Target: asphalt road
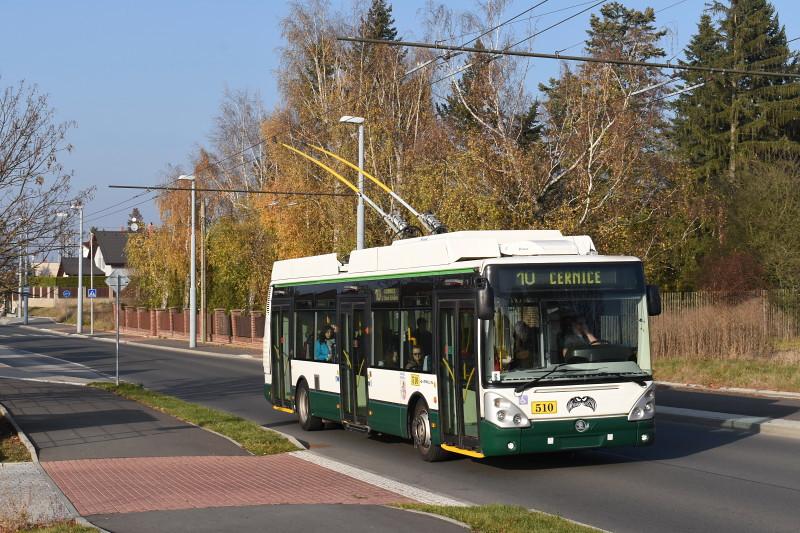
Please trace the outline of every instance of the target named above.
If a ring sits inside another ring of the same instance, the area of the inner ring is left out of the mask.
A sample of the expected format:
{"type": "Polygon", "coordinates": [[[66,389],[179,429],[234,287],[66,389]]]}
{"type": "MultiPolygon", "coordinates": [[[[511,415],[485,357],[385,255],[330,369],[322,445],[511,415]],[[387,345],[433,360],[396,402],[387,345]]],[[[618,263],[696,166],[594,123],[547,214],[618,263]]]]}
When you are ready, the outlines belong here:
{"type": "MultiPolygon", "coordinates": [[[[390,437],[366,436],[337,429],[308,433],[301,431],[293,416],[273,411],[262,395],[263,376],[260,361],[189,355],[123,345],[121,352],[122,378],[147,387],[238,414],[297,437],[319,453],[413,485],[475,503],[510,503],[550,512],[612,531],[798,531],[800,516],[800,441],[664,421],[657,422],[657,443],[651,447],[565,453],[478,461],[462,458],[435,464],[421,462],[411,444],[390,437]]],[[[1,344],[84,364],[107,374],[113,371],[113,345],[83,339],[36,333],[13,326],[0,327],[1,344]],[[9,333],[26,334],[8,338],[9,333]]],[[[695,408],[704,409],[700,398],[688,398],[695,408]]],[[[686,407],[679,398],[670,404],[686,407]]],[[[795,412],[791,402],[783,408],[795,412]]]]}

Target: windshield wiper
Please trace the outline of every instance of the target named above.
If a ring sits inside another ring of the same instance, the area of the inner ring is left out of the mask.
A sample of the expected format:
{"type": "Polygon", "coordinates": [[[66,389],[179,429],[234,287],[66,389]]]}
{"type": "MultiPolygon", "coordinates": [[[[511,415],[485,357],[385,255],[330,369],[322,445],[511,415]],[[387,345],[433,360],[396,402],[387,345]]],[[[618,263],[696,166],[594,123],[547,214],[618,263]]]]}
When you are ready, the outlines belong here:
{"type": "Polygon", "coordinates": [[[586,369],[564,369],[563,367],[573,364],[574,363],[561,363],[556,365],[550,370],[544,374],[538,377],[523,384],[518,386],[514,389],[515,393],[520,393],[530,388],[543,379],[558,371],[565,372],[575,372],[586,371],[586,369]]]}
{"type": "Polygon", "coordinates": [[[648,378],[652,378],[652,376],[647,374],[641,375],[629,375],[633,373],[627,372],[599,372],[595,375],[614,377],[618,377],[622,378],[626,381],[634,382],[643,387],[647,386],[646,385],[646,381],[648,378]]]}

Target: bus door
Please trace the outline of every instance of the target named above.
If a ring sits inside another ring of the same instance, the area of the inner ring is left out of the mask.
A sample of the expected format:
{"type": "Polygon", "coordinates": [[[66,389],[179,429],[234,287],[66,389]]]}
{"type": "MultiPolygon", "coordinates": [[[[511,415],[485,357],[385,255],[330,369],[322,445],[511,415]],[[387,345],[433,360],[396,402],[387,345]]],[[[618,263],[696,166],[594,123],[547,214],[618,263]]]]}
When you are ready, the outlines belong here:
{"type": "Polygon", "coordinates": [[[270,311],[271,316],[270,331],[272,379],[272,402],[274,407],[280,407],[291,409],[293,400],[290,361],[291,357],[289,344],[290,336],[290,306],[286,304],[273,304],[270,311]]]}
{"type": "Polygon", "coordinates": [[[443,443],[463,449],[475,449],[479,448],[478,431],[478,387],[476,318],[473,298],[467,299],[439,300],[438,323],[438,369],[440,426],[443,443]]]}
{"type": "Polygon", "coordinates": [[[339,314],[339,331],[336,337],[340,347],[340,382],[342,421],[357,425],[366,426],[368,417],[367,384],[368,369],[369,329],[367,321],[366,307],[364,300],[340,301],[339,314]]]}

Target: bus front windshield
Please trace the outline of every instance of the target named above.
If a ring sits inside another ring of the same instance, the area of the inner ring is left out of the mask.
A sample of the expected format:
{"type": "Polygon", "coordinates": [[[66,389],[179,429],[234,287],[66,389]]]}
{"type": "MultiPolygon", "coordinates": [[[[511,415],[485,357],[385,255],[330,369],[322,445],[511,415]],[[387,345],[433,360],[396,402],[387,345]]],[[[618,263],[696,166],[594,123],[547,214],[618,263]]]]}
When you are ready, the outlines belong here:
{"type": "Polygon", "coordinates": [[[646,303],[643,291],[617,287],[587,289],[579,286],[572,290],[553,290],[546,287],[512,285],[495,280],[495,319],[485,322],[484,365],[487,381],[495,383],[520,383],[538,379],[544,385],[567,380],[637,378],[648,376],[650,366],[646,303]]]}

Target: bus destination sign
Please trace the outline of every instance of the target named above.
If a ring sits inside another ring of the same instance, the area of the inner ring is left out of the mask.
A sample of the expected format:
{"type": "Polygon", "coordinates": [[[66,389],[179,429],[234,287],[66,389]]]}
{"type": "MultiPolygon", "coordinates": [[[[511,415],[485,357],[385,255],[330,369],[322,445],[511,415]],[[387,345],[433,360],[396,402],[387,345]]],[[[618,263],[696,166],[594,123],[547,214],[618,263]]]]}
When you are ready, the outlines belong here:
{"type": "Polygon", "coordinates": [[[643,286],[641,265],[636,263],[624,264],[572,264],[493,268],[495,285],[499,286],[500,290],[516,290],[523,289],[538,290],[635,289],[643,286]]]}

